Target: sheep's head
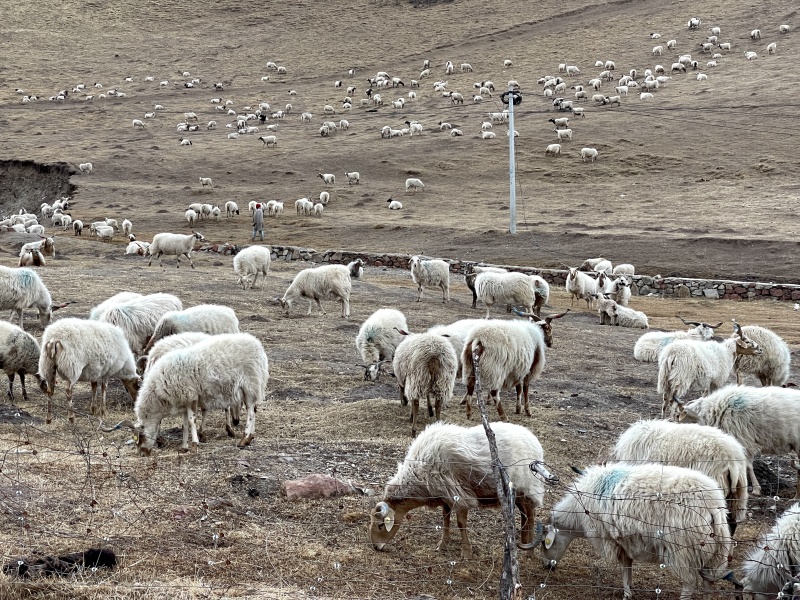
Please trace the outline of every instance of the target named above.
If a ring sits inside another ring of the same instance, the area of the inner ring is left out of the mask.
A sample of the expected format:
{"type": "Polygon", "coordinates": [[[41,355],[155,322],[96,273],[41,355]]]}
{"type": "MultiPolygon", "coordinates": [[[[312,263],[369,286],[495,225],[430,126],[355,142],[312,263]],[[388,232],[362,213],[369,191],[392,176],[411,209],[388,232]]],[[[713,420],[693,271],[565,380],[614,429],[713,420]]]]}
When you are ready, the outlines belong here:
{"type": "Polygon", "coordinates": [[[736,355],[760,355],[764,352],[755,341],[745,336],[741,328],[735,320],[733,320],[734,326],[734,334],[733,336],[736,340],[736,355]]]}
{"type": "Polygon", "coordinates": [[[192,231],[192,233],[197,241],[205,241],[205,238],[200,232],[192,231]]]}
{"type": "Polygon", "coordinates": [[[114,426],[109,428],[103,426],[101,422],[99,429],[104,432],[109,433],[124,428],[130,428],[133,434],[133,439],[136,444],[141,456],[149,456],[156,441],[155,435],[146,435],[141,424],[132,422],[131,420],[122,420],[114,426]]]}
{"type": "MultiPolygon", "coordinates": [[[[361,364],[355,365],[365,369],[364,378],[365,381],[377,381],[381,373],[386,373],[382,367],[384,363],[389,362],[386,360],[380,360],[380,361],[372,363],[368,365],[361,364]]],[[[391,373],[388,374],[392,375],[391,373]]]]}

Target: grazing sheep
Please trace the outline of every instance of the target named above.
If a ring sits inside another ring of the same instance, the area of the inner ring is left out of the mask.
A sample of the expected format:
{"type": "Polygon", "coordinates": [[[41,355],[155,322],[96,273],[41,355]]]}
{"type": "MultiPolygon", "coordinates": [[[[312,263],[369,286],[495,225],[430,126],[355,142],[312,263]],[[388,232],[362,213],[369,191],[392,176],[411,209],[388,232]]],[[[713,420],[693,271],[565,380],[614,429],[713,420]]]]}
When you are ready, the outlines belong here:
{"type": "MultiPolygon", "coordinates": [[[[469,559],[472,555],[472,548],[467,535],[467,519],[470,508],[499,507],[496,484],[488,442],[483,426],[467,428],[445,423],[432,423],[411,444],[403,463],[399,464],[397,473],[387,482],[383,500],[377,503],[370,516],[370,538],[375,549],[380,551],[394,538],[406,520],[407,513],[421,506],[443,508],[442,538],[436,549],[445,550],[449,543],[451,513],[455,512],[461,536],[461,556],[469,559]]],[[[528,544],[532,540],[536,509],[543,504],[544,484],[527,466],[533,461],[543,461],[543,450],[536,436],[523,426],[506,423],[491,423],[491,428],[494,433],[500,462],[505,465],[510,479],[514,482],[515,502],[522,516],[521,541],[528,544]]]]}
{"type": "Polygon", "coordinates": [[[46,262],[41,252],[37,249],[33,249],[21,255],[18,262],[19,267],[41,266],[45,266],[46,262]]]}
{"type": "Polygon", "coordinates": [[[585,162],[587,158],[593,163],[599,154],[596,148],[585,147],[581,149],[581,154],[582,162],[585,162]]]}
{"type": "Polygon", "coordinates": [[[566,289],[571,295],[571,306],[577,300],[583,299],[586,300],[587,308],[591,309],[593,297],[597,292],[597,282],[589,275],[581,271],[577,268],[568,267],[568,273],[565,285],[566,289]]]}
{"type": "Polygon", "coordinates": [[[194,267],[191,255],[194,248],[195,241],[204,241],[205,239],[200,232],[192,231],[191,234],[185,235],[170,233],[160,233],[155,235],[150,246],[150,259],[147,266],[151,265],[153,257],[158,258],[160,264],[163,268],[163,263],[161,259],[161,255],[175,255],[177,259],[177,269],[180,265],[180,257],[185,255],[189,262],[192,269],[194,267]]]}
{"type": "Polygon", "coordinates": [[[770,598],[793,598],[792,594],[782,595],[782,588],[791,575],[795,575],[800,561],[800,503],[797,502],[788,507],[769,532],[760,536],[756,544],[748,550],[743,565],[744,577],[742,581],[745,597],[757,600],[766,600],[770,598]]]}
{"type": "Polygon", "coordinates": [[[130,395],[135,401],[140,381],[137,374],[133,355],[122,331],[116,326],[103,322],[73,318],[64,318],[48,326],[43,333],[38,369],[41,388],[48,396],[46,423],[52,423],[52,401],[57,375],[67,382],[68,419],[73,424],[75,420],[72,397],[75,383],[79,381],[90,381],[92,389],[92,397],[89,409],[90,414],[101,416],[106,415],[106,386],[110,378],[120,379],[130,395]],[[101,388],[100,399],[96,398],[98,382],[101,388]]]}
{"type": "Polygon", "coordinates": [[[281,299],[280,303],[286,314],[290,313],[293,303],[301,298],[307,299],[309,304],[307,316],[311,316],[312,307],[315,302],[323,315],[327,314],[319,301],[323,299],[338,300],[342,305],[342,318],[349,318],[350,314],[351,272],[351,262],[350,265],[324,265],[319,267],[304,269],[297,274],[281,299]]]}
{"type": "Polygon", "coordinates": [[[129,219],[124,219],[122,223],[122,233],[127,236],[131,235],[132,233],[132,223],[129,219]]]}
{"type": "MultiPolygon", "coordinates": [[[[678,420],[682,422],[697,423],[716,427],[736,438],[745,448],[748,461],[748,473],[753,488],[751,493],[755,496],[761,495],[761,488],[753,470],[753,459],[760,454],[786,454],[792,452],[798,454],[800,443],[800,392],[792,389],[775,387],[754,387],[730,385],[708,395],[683,404],[679,408],[678,420]]],[[[800,499],[800,477],[798,477],[795,499],[800,499]]],[[[794,460],[791,465],[800,472],[800,464],[794,460]]]]}
{"type": "MultiPolygon", "coordinates": [[[[189,435],[195,449],[199,443],[203,425],[196,427],[194,414],[199,408],[203,421],[208,410],[223,409],[229,416],[243,404],[248,412],[245,433],[237,445],[244,448],[254,440],[256,406],[264,401],[266,386],[269,378],[268,359],[262,345],[253,335],[242,333],[212,336],[187,348],[178,348],[164,354],[147,372],[134,407],[137,422],[123,421],[114,427],[102,429],[107,432],[127,426],[133,430],[140,454],[148,456],[153,449],[161,420],[168,416],[181,415],[184,419],[182,451],[189,451],[189,435]]],[[[225,423],[230,436],[234,433],[230,423],[225,423]]]]}
{"type": "Polygon", "coordinates": [[[529,312],[539,315],[541,308],[549,296],[549,286],[542,278],[530,276],[520,273],[493,272],[484,270],[478,273],[474,280],[475,293],[478,299],[486,305],[486,318],[489,318],[491,307],[496,304],[516,306],[522,306],[529,312]]]}
{"type": "Polygon", "coordinates": [[[67,305],[52,306],[52,301],[49,292],[37,273],[29,268],[11,268],[0,265],[0,310],[12,310],[11,321],[18,314],[18,326],[23,329],[23,311],[27,308],[36,308],[38,312],[40,325],[45,328],[50,322],[53,311],[62,308],[67,305]]]}
{"type": "Polygon", "coordinates": [[[755,29],[750,32],[750,36],[752,40],[760,39],[761,37],[761,33],[759,29],[755,29]]]}
{"type": "Polygon", "coordinates": [[[148,295],[131,298],[123,302],[117,301],[113,303],[96,316],[95,320],[116,326],[122,331],[134,355],[138,356],[143,353],[144,349],[163,315],[183,308],[181,300],[172,294],[160,293],[156,293],[148,295]]]}
{"type": "Polygon", "coordinates": [[[161,314],[148,339],[143,353],[148,354],[156,342],[167,337],[178,333],[195,332],[201,332],[209,335],[232,334],[239,332],[239,323],[234,310],[227,306],[212,304],[203,304],[184,309],[178,308],[161,314]]]}
{"type": "Polygon", "coordinates": [[[686,321],[682,319],[685,324],[694,326],[694,328],[687,331],[651,332],[642,335],[637,341],[634,347],[634,358],[639,361],[646,362],[658,362],[661,350],[677,339],[687,339],[699,341],[704,341],[711,340],[715,333],[715,329],[719,328],[722,324],[722,321],[716,325],[700,322],[686,321]]]}
{"type": "Polygon", "coordinates": [[[401,331],[408,331],[406,319],[402,312],[394,309],[379,309],[363,322],[355,339],[356,347],[364,364],[359,365],[365,369],[364,381],[376,381],[381,371],[381,363],[393,361],[396,347],[404,340],[401,331]]]}
{"type": "Polygon", "coordinates": [[[271,251],[269,247],[261,246],[250,246],[236,254],[233,260],[233,264],[234,272],[238,275],[238,279],[237,283],[244,289],[254,288],[259,274],[262,274],[262,284],[269,272],[271,257],[271,251]]]}
{"type": "Polygon", "coordinates": [[[262,142],[262,146],[270,146],[277,147],[277,137],[274,135],[269,135],[267,136],[260,136],[258,139],[262,142]]]}
{"type": "Polygon", "coordinates": [[[556,156],[561,154],[561,144],[549,144],[545,151],[545,156],[549,155],[556,156]]]}
{"type": "Polygon", "coordinates": [[[150,244],[147,242],[131,241],[126,248],[125,255],[133,255],[146,256],[149,250],[150,244]]]}
{"type": "Polygon", "coordinates": [[[621,434],[608,456],[608,461],[634,463],[648,462],[694,469],[712,477],[723,492],[728,502],[730,534],[734,535],[737,524],[745,521],[747,517],[747,457],[744,447],[732,436],[714,427],[695,424],[682,424],[661,420],[642,420],[635,423],[621,434]]]}
{"type": "Polygon", "coordinates": [[[360,182],[360,174],[357,172],[346,172],[344,173],[348,181],[349,185],[353,183],[359,184],[360,182]]]}
{"type": "Polygon", "coordinates": [[[678,339],[663,348],[659,355],[659,370],[657,390],[663,397],[662,417],[668,408],[671,412],[673,400],[683,405],[685,397],[691,389],[698,388],[703,395],[712,392],[724,385],[734,370],[735,361],[739,355],[762,354],[758,345],[744,335],[738,325],[734,321],[734,336],[722,342],[678,339]]]}
{"type": "Polygon", "coordinates": [[[537,536],[533,543],[519,546],[524,549],[540,547],[542,566],[552,568],[560,562],[571,542],[577,538],[586,538],[605,561],[617,561],[622,568],[623,576],[624,598],[632,598],[631,585],[634,560],[659,564],[671,569],[683,584],[680,598],[688,600],[699,587],[707,592],[708,582],[731,577],[728,561],[733,551],[733,544],[727,523],[725,499],[716,482],[706,475],[692,469],[654,464],[633,465],[614,464],[591,467],[573,484],[567,493],[554,508],[541,545],[541,525],[537,523],[537,536]]]}
{"type": "Polygon", "coordinates": [[[780,34],[787,34],[790,30],[790,26],[787,24],[784,24],[780,25],[779,30],[780,34]]]}
{"type": "Polygon", "coordinates": [[[194,227],[198,219],[198,213],[192,209],[188,209],[185,213],[185,217],[190,227],[194,227]]]}
{"type": "Polygon", "coordinates": [[[225,205],[226,217],[232,217],[240,214],[239,208],[236,202],[232,201],[227,201],[225,205]]]}
{"type": "Polygon", "coordinates": [[[777,51],[777,45],[775,42],[771,42],[773,43],[768,44],[767,49],[769,55],[775,54],[777,51]]]}
{"type": "Polygon", "coordinates": [[[9,380],[8,398],[13,403],[14,399],[13,386],[15,375],[19,375],[23,399],[28,402],[28,396],[25,384],[25,377],[28,373],[38,377],[38,367],[40,352],[39,344],[35,338],[15,325],[0,320],[0,366],[7,375],[9,380]]]}
{"type": "Polygon", "coordinates": [[[91,174],[93,170],[93,166],[92,163],[88,162],[86,163],[81,163],[78,165],[80,173],[83,175],[87,174],[91,174]]]}
{"type": "Polygon", "coordinates": [[[433,259],[423,259],[415,255],[409,260],[409,267],[412,279],[418,288],[418,295],[417,302],[421,301],[424,287],[437,287],[441,289],[443,293],[443,304],[449,300],[449,264],[443,260],[433,259]]]}
{"type": "Polygon", "coordinates": [[[410,334],[402,332],[407,337],[396,347],[393,359],[393,371],[398,383],[401,405],[406,406],[410,401],[411,407],[412,438],[417,434],[417,420],[420,401],[426,399],[428,407],[428,415],[440,421],[442,405],[446,405],[452,394],[458,365],[458,359],[452,346],[444,337],[432,333],[410,334]],[[433,407],[430,401],[433,396],[433,407]]]}
{"type": "Polygon", "coordinates": [[[477,308],[477,302],[478,298],[476,288],[476,279],[478,274],[486,272],[497,273],[508,273],[507,269],[499,267],[493,267],[476,265],[471,267],[470,271],[465,276],[465,282],[468,288],[472,293],[473,297],[472,306],[473,309],[477,308]]]}
{"type": "Polygon", "coordinates": [[[416,178],[407,178],[405,182],[405,191],[407,192],[412,189],[413,189],[415,193],[418,189],[422,189],[423,193],[426,186],[420,179],[416,178]]]}
{"type": "Polygon", "coordinates": [[[83,222],[77,219],[73,221],[72,226],[74,233],[74,235],[79,236],[83,235],[82,234],[83,226],[83,222]]]}

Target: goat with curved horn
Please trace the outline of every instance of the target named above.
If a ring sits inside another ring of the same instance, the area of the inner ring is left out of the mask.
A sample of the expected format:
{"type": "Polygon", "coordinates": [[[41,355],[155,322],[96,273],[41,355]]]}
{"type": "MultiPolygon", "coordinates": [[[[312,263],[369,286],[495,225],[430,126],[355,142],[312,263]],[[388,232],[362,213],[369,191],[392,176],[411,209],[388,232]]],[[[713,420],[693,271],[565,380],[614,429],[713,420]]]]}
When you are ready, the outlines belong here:
{"type": "Polygon", "coordinates": [[[676,318],[679,318],[684,324],[688,326],[692,326],[696,327],[703,326],[707,327],[711,329],[716,329],[722,326],[724,322],[720,322],[716,325],[712,325],[708,323],[703,322],[687,321],[682,317],[676,314],[676,318]]]}

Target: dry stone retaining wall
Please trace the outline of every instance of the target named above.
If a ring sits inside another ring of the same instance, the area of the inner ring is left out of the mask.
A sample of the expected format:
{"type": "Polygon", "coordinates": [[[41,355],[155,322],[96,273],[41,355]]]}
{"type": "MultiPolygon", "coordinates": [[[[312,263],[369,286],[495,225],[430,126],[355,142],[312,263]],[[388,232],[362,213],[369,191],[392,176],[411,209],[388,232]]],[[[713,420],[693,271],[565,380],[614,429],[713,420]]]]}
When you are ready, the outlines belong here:
{"type": "MultiPolygon", "coordinates": [[[[674,298],[702,297],[712,299],[741,300],[768,299],[791,301],[800,301],[800,285],[724,280],[712,280],[640,275],[633,276],[632,293],[640,295],[655,295],[674,298]]],[[[406,254],[386,254],[357,252],[342,250],[327,250],[321,253],[311,249],[292,246],[272,246],[272,260],[302,260],[320,263],[345,263],[361,258],[368,266],[407,269],[411,256],[406,254]]],[[[493,265],[471,261],[461,261],[445,259],[450,265],[451,273],[465,274],[473,265],[501,266],[511,271],[540,275],[551,285],[564,286],[567,274],[565,270],[503,265],[493,265]]]]}

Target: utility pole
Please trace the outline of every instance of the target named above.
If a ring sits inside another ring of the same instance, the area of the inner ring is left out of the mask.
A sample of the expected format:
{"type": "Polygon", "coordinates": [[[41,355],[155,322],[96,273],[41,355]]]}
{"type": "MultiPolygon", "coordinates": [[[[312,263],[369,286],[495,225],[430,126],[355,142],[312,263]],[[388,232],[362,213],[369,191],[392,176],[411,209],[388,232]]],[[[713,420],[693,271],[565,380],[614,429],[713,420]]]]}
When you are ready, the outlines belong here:
{"type": "Polygon", "coordinates": [[[519,104],[523,98],[519,92],[514,90],[512,86],[509,86],[509,90],[501,95],[502,102],[508,105],[509,117],[509,129],[508,133],[509,141],[509,167],[510,189],[510,218],[509,231],[512,235],[516,233],[516,197],[515,174],[515,151],[514,128],[514,105],[519,104]]]}

